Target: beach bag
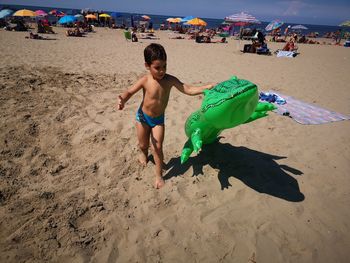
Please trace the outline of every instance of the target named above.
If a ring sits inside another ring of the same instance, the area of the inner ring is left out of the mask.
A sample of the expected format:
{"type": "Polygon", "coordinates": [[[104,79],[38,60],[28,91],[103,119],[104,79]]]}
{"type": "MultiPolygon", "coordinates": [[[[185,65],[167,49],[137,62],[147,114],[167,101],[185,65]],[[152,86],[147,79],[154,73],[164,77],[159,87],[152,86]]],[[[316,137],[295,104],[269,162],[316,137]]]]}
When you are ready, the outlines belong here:
{"type": "Polygon", "coordinates": [[[243,50],[244,53],[251,53],[252,45],[253,44],[245,44],[243,50]]]}
{"type": "Polygon", "coordinates": [[[267,44],[265,43],[261,46],[263,47],[258,48],[256,53],[260,55],[269,55],[270,53],[269,49],[267,48],[267,44]]]}

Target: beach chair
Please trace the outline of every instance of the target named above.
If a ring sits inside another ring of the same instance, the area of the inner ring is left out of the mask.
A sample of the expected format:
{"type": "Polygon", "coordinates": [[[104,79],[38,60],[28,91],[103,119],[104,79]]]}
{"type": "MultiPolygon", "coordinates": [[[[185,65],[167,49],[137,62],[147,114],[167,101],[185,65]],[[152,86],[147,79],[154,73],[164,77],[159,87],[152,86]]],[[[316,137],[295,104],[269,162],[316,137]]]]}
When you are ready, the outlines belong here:
{"type": "Polygon", "coordinates": [[[127,42],[129,39],[131,41],[132,40],[132,36],[130,31],[124,31],[124,36],[127,42]]]}

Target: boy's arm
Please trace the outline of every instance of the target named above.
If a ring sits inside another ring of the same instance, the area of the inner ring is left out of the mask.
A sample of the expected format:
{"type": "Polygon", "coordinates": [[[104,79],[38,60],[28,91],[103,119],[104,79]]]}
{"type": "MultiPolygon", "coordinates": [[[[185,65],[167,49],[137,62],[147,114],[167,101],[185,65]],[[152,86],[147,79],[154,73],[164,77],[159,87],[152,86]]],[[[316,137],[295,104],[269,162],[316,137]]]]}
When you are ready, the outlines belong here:
{"type": "Polygon", "coordinates": [[[133,95],[142,88],[143,88],[145,82],[147,78],[147,76],[143,76],[145,77],[140,78],[137,82],[126,90],[120,95],[118,97],[118,109],[121,110],[124,108],[125,104],[132,96],[133,95]]]}
{"type": "Polygon", "coordinates": [[[181,82],[177,78],[173,77],[173,80],[172,84],[181,92],[185,94],[193,96],[193,95],[197,95],[202,94],[205,89],[210,89],[214,87],[215,86],[214,84],[210,84],[202,86],[190,86],[181,82]]]}

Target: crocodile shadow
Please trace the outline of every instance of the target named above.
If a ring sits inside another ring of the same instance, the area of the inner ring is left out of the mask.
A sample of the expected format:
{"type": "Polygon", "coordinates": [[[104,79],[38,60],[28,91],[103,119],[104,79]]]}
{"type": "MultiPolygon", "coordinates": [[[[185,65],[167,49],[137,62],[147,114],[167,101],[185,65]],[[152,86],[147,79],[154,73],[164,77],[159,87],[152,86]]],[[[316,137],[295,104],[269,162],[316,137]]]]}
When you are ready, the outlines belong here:
{"type": "Polygon", "coordinates": [[[221,185],[221,190],[227,189],[232,186],[229,181],[230,176],[240,180],[245,184],[259,193],[263,193],[293,202],[299,202],[304,200],[304,196],[300,191],[298,183],[296,179],[287,173],[288,172],[294,175],[302,175],[302,172],[289,166],[277,163],[276,160],[286,159],[286,157],[276,156],[257,151],[244,147],[236,147],[226,143],[217,142],[209,145],[204,145],[202,151],[198,156],[192,157],[184,164],[180,165],[180,157],[172,158],[167,165],[168,171],[163,178],[166,180],[184,174],[192,165],[193,169],[193,176],[203,175],[203,166],[209,165],[213,168],[218,170],[218,179],[221,185]]]}

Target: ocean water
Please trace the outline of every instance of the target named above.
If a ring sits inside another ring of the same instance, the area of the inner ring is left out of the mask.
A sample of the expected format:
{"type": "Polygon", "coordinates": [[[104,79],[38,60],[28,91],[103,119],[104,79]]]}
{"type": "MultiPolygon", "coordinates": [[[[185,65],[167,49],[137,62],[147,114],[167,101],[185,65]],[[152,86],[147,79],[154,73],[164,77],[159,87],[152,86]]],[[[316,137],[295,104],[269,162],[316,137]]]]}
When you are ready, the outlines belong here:
{"type": "MultiPolygon", "coordinates": [[[[170,17],[182,17],[178,16],[143,14],[137,14],[118,12],[122,15],[116,19],[117,24],[125,23],[127,26],[131,26],[131,21],[133,16],[134,23],[135,22],[142,20],[141,15],[147,15],[151,17],[151,20],[155,29],[159,28],[161,24],[167,24],[166,19],[170,17]]],[[[82,11],[79,9],[72,9],[52,7],[31,6],[25,5],[1,5],[0,9],[8,8],[13,10],[28,9],[35,11],[36,10],[43,10],[47,13],[53,9],[57,9],[67,14],[77,14],[82,11]]],[[[311,32],[318,32],[320,37],[329,32],[334,32],[342,28],[338,26],[318,25],[302,24],[308,28],[307,30],[302,30],[301,33],[303,34],[307,34],[311,32]]],[[[200,18],[207,22],[207,28],[216,28],[222,25],[224,19],[200,18]]],[[[263,31],[269,22],[261,22],[261,24],[248,26],[251,28],[259,29],[263,31]]],[[[293,26],[298,24],[290,23],[285,23],[281,28],[282,33],[285,28],[289,25],[293,26]]],[[[234,29],[235,32],[239,31],[239,27],[234,29]]],[[[111,13],[114,11],[102,11],[107,13],[111,13]]]]}

